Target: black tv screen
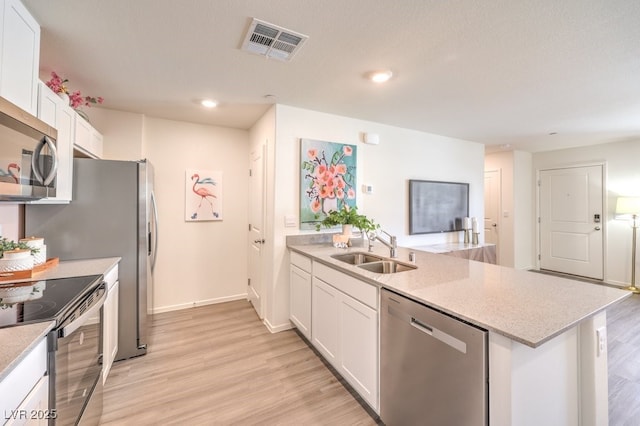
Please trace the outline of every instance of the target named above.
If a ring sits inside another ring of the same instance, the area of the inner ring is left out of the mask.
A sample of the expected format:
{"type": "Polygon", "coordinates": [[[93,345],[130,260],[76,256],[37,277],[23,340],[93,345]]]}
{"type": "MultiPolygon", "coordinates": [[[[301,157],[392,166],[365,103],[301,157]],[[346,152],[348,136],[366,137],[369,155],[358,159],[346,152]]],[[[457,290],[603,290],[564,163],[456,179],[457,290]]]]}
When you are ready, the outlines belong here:
{"type": "Polygon", "coordinates": [[[469,183],[416,180],[409,180],[409,234],[421,234],[451,232],[462,230],[463,218],[469,217],[469,183]]]}

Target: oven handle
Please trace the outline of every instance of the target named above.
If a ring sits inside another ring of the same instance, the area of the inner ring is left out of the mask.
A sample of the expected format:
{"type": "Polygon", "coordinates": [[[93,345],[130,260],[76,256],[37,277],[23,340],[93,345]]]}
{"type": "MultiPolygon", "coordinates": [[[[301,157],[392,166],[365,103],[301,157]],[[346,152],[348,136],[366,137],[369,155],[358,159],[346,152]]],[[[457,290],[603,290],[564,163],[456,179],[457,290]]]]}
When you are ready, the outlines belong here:
{"type": "MultiPolygon", "coordinates": [[[[85,324],[87,320],[93,316],[103,305],[106,299],[107,295],[107,291],[103,291],[99,299],[86,311],[79,317],[74,320],[69,324],[61,329],[59,332],[59,337],[62,338],[66,337],[70,335],[83,325],[85,324]]],[[[98,288],[100,289],[106,290],[106,285],[103,281],[98,288]]]]}

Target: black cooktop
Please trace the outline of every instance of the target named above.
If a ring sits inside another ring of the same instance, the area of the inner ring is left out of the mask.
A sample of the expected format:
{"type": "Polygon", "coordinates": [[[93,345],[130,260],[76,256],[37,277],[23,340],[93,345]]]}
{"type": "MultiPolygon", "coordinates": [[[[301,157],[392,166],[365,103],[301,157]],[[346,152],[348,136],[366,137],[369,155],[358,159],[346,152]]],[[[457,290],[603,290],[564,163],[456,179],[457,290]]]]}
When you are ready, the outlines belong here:
{"type": "Polygon", "coordinates": [[[77,303],[81,301],[96,287],[102,282],[102,275],[91,275],[78,277],[54,279],[7,284],[0,283],[0,328],[45,321],[55,320],[59,323],[73,308],[77,303]]]}

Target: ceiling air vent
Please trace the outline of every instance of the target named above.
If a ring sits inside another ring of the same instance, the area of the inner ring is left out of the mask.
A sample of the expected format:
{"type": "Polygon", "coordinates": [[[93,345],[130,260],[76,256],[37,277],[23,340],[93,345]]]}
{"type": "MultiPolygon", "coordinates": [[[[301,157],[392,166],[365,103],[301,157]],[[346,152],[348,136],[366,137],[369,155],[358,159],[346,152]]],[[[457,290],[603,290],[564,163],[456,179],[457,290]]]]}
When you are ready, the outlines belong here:
{"type": "Polygon", "coordinates": [[[300,49],[308,37],[284,28],[254,18],[244,39],[241,49],[249,52],[284,61],[289,61],[300,49]]]}

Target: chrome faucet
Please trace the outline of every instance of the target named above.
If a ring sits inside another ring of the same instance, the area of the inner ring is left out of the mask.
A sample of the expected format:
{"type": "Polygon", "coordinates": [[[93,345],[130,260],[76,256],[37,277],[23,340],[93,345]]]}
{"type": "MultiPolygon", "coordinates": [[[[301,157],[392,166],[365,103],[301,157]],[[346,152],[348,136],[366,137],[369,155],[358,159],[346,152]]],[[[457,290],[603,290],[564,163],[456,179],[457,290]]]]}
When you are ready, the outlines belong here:
{"type": "Polygon", "coordinates": [[[392,258],[396,258],[397,256],[397,240],[396,236],[393,236],[387,232],[381,229],[381,231],[389,237],[389,241],[388,242],[383,239],[378,235],[376,235],[374,239],[376,239],[386,246],[390,249],[390,257],[392,258]]]}

